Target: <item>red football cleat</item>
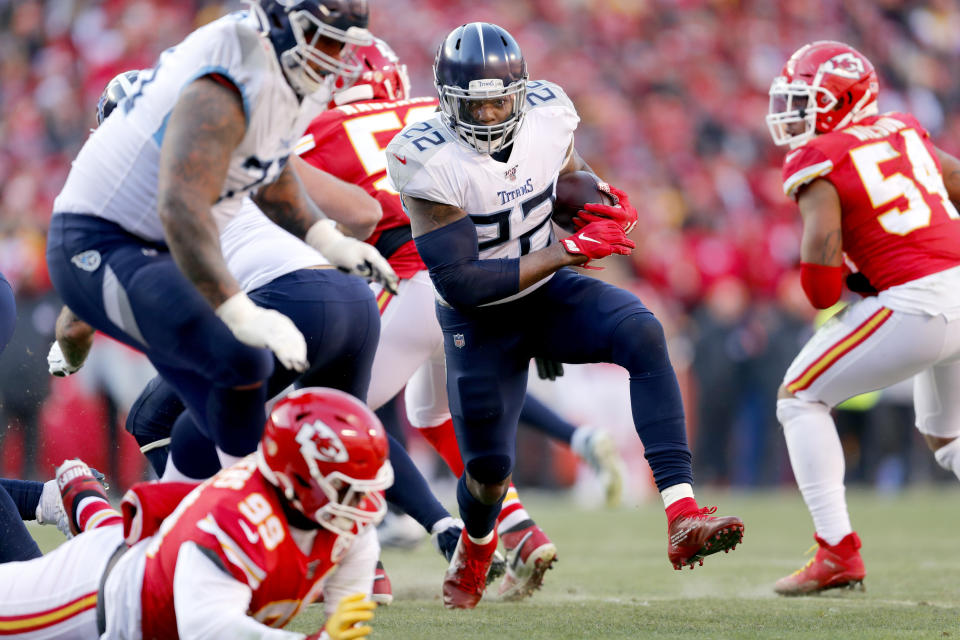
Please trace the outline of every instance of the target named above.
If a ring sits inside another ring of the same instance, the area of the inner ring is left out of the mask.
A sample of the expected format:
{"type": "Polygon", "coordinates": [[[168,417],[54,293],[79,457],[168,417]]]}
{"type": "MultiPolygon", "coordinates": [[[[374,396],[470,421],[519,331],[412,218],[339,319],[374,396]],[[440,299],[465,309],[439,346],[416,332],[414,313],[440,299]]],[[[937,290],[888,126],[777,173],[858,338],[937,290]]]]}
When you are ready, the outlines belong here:
{"type": "Polygon", "coordinates": [[[62,463],[56,471],[56,482],[61,494],[63,507],[68,521],[71,533],[77,535],[86,529],[97,527],[97,522],[89,522],[83,526],[78,522],[77,508],[84,497],[93,497],[101,499],[104,503],[101,508],[94,506],[95,510],[104,512],[93,517],[97,520],[118,515],[109,506],[104,488],[84,462],[78,459],[71,459],[62,463]]]}
{"type": "Polygon", "coordinates": [[[381,606],[385,606],[391,604],[393,599],[391,582],[384,569],[382,562],[378,561],[376,567],[375,576],[372,589],[371,600],[381,606]]]}
{"type": "Polygon", "coordinates": [[[817,554],[803,567],[792,574],[777,581],[773,588],[779,595],[792,596],[810,594],[830,589],[844,587],[852,589],[859,587],[863,591],[863,580],[865,576],[865,568],[859,552],[861,542],[856,532],[851,532],[835,545],[831,546],[818,536],[814,536],[817,543],[817,554]]]}
{"type": "Polygon", "coordinates": [[[555,546],[538,526],[531,520],[526,520],[502,535],[507,557],[506,573],[499,589],[499,595],[506,600],[520,600],[529,596],[542,586],[544,574],[557,559],[557,551],[555,546]]]}
{"type": "Polygon", "coordinates": [[[471,541],[464,528],[445,575],[442,589],[445,608],[471,609],[476,607],[480,600],[486,587],[486,578],[498,541],[495,530],[492,541],[484,545],[479,545],[471,541]]]}
{"type": "Polygon", "coordinates": [[[687,565],[692,569],[697,562],[702,566],[704,557],[722,551],[727,552],[734,549],[742,540],[744,532],[744,524],[740,518],[732,516],[718,517],[711,515],[717,511],[717,507],[705,507],[696,511],[675,517],[668,525],[668,559],[677,571],[687,565]]]}

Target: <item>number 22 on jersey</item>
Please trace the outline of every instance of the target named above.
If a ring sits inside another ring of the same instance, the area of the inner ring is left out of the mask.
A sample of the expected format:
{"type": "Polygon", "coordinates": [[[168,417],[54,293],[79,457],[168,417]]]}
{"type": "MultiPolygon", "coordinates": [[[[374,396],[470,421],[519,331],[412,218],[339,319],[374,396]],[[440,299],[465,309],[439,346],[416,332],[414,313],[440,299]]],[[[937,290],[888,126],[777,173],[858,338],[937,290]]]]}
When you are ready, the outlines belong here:
{"type": "Polygon", "coordinates": [[[912,177],[899,172],[885,177],[880,169],[880,164],[897,158],[901,155],[887,139],[858,147],[848,152],[875,210],[883,210],[886,205],[901,198],[907,198],[907,208],[892,207],[876,217],[883,228],[889,233],[903,236],[930,225],[932,210],[922,194],[920,188],[939,199],[949,218],[960,219],[960,215],[948,197],[939,167],[915,129],[905,129],[899,134],[903,139],[907,159],[911,167],[912,177]]]}

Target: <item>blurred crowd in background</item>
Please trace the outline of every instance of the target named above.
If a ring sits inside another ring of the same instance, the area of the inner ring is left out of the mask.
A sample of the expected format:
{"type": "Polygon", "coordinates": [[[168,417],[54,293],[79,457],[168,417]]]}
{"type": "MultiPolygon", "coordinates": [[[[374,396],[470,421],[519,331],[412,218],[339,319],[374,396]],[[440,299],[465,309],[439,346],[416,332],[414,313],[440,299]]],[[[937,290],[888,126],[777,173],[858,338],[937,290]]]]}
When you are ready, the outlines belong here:
{"type": "MultiPolygon", "coordinates": [[[[451,28],[466,21],[491,21],[508,29],[522,46],[532,78],[560,82],[580,110],[577,148],[598,174],[629,193],[640,214],[633,259],[610,259],[600,275],[634,291],[657,313],[670,335],[671,355],[683,385],[698,483],[738,487],[765,486],[792,481],[784,445],[775,417],[775,393],[786,367],[813,329],[814,315],[801,290],[795,269],[799,258],[799,215],[780,190],[783,149],[773,146],[764,123],[769,85],[791,53],[809,40],[838,39],[855,46],[872,60],[881,78],[880,110],[907,110],[918,116],[940,148],[960,156],[960,6],[954,1],[859,0],[370,0],[373,32],[389,42],[408,66],[415,96],[433,94],[431,63],[438,43],[451,28]]],[[[151,371],[142,358],[104,338],[93,350],[99,360],[73,378],[50,380],[45,360],[59,303],[46,274],[43,243],[53,201],[73,159],[94,123],[95,102],[107,81],[122,70],[152,67],[160,52],[200,25],[241,6],[238,2],[138,0],[0,0],[0,267],[18,294],[18,324],[14,340],[0,359],[0,474],[43,478],[62,457],[83,455],[123,476],[118,481],[126,485],[141,472],[135,447],[117,425],[151,371]]],[[[911,481],[944,480],[914,429],[909,387],[859,399],[838,413],[851,479],[894,491],[911,481]]],[[[562,464],[544,465],[545,452],[564,460],[566,455],[535,440],[521,443],[520,478],[550,487],[569,483],[562,464]]],[[[593,377],[577,375],[562,383],[573,395],[593,377]]],[[[586,407],[570,418],[604,427],[586,407]]],[[[631,472],[646,481],[645,467],[631,472]]]]}

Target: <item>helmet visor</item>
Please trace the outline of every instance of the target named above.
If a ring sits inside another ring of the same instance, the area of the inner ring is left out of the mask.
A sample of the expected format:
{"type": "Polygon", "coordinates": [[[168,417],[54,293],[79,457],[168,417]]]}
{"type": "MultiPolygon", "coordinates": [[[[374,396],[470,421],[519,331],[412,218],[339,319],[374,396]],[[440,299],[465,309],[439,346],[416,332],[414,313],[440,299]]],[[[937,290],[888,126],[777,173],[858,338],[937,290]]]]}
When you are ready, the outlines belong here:
{"type": "Polygon", "coordinates": [[[378,524],[383,518],[386,512],[386,504],[383,492],[393,484],[393,468],[386,460],[373,479],[365,480],[354,479],[337,472],[314,480],[327,496],[328,501],[314,513],[314,519],[324,527],[340,535],[359,535],[369,526],[378,524]]]}
{"type": "Polygon", "coordinates": [[[778,145],[795,145],[805,141],[814,135],[817,114],[814,89],[805,83],[801,82],[788,83],[784,77],[778,77],[772,84],[769,93],[770,100],[766,122],[774,142],[778,145]]]}
{"type": "Polygon", "coordinates": [[[372,35],[365,29],[353,27],[344,30],[325,24],[316,16],[306,11],[297,11],[290,14],[290,22],[297,46],[281,54],[283,62],[288,71],[296,71],[301,75],[302,89],[304,93],[311,93],[320,88],[324,81],[324,77],[331,74],[337,78],[341,79],[340,84],[345,87],[353,83],[362,71],[362,64],[355,52],[356,48],[370,45],[373,41],[372,35]]]}
{"type": "Polygon", "coordinates": [[[526,80],[521,80],[504,87],[502,80],[475,80],[470,82],[470,88],[466,90],[459,87],[447,85],[440,88],[442,110],[448,117],[460,138],[482,153],[493,153],[508,145],[512,141],[523,114],[526,91],[526,80]]]}

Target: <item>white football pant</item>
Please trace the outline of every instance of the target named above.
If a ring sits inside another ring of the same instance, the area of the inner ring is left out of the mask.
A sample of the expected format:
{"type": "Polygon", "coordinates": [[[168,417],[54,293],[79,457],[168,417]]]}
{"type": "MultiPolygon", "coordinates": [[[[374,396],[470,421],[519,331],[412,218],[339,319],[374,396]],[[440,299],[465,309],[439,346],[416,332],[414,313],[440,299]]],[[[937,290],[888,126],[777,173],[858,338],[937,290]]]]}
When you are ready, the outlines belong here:
{"type": "Polygon", "coordinates": [[[437,426],[450,418],[447,393],[442,334],[436,315],[434,290],[427,271],[422,270],[409,279],[400,280],[398,296],[392,296],[375,283],[371,284],[381,312],[381,328],[380,339],[373,365],[367,404],[374,410],[380,408],[406,386],[405,396],[408,418],[412,425],[419,428],[437,426]]]}
{"type": "Polygon", "coordinates": [[[96,619],[97,594],[102,574],[111,555],[123,541],[122,524],[97,528],[81,534],[65,542],[52,552],[30,561],[0,564],[0,636],[12,636],[26,640],[54,639],[59,640],[97,640],[99,636],[96,619]]]}
{"type": "Polygon", "coordinates": [[[829,409],[849,398],[865,392],[881,389],[908,378],[914,377],[914,401],[917,428],[923,434],[947,438],[960,435],[960,354],[960,320],[949,320],[942,315],[925,315],[894,311],[881,305],[876,297],[868,297],[851,305],[826,322],[807,343],[787,370],[783,384],[795,397],[778,401],[777,414],[783,428],[795,477],[813,518],[817,533],[830,544],[835,544],[851,531],[843,489],[844,463],[842,449],[829,409]]]}

